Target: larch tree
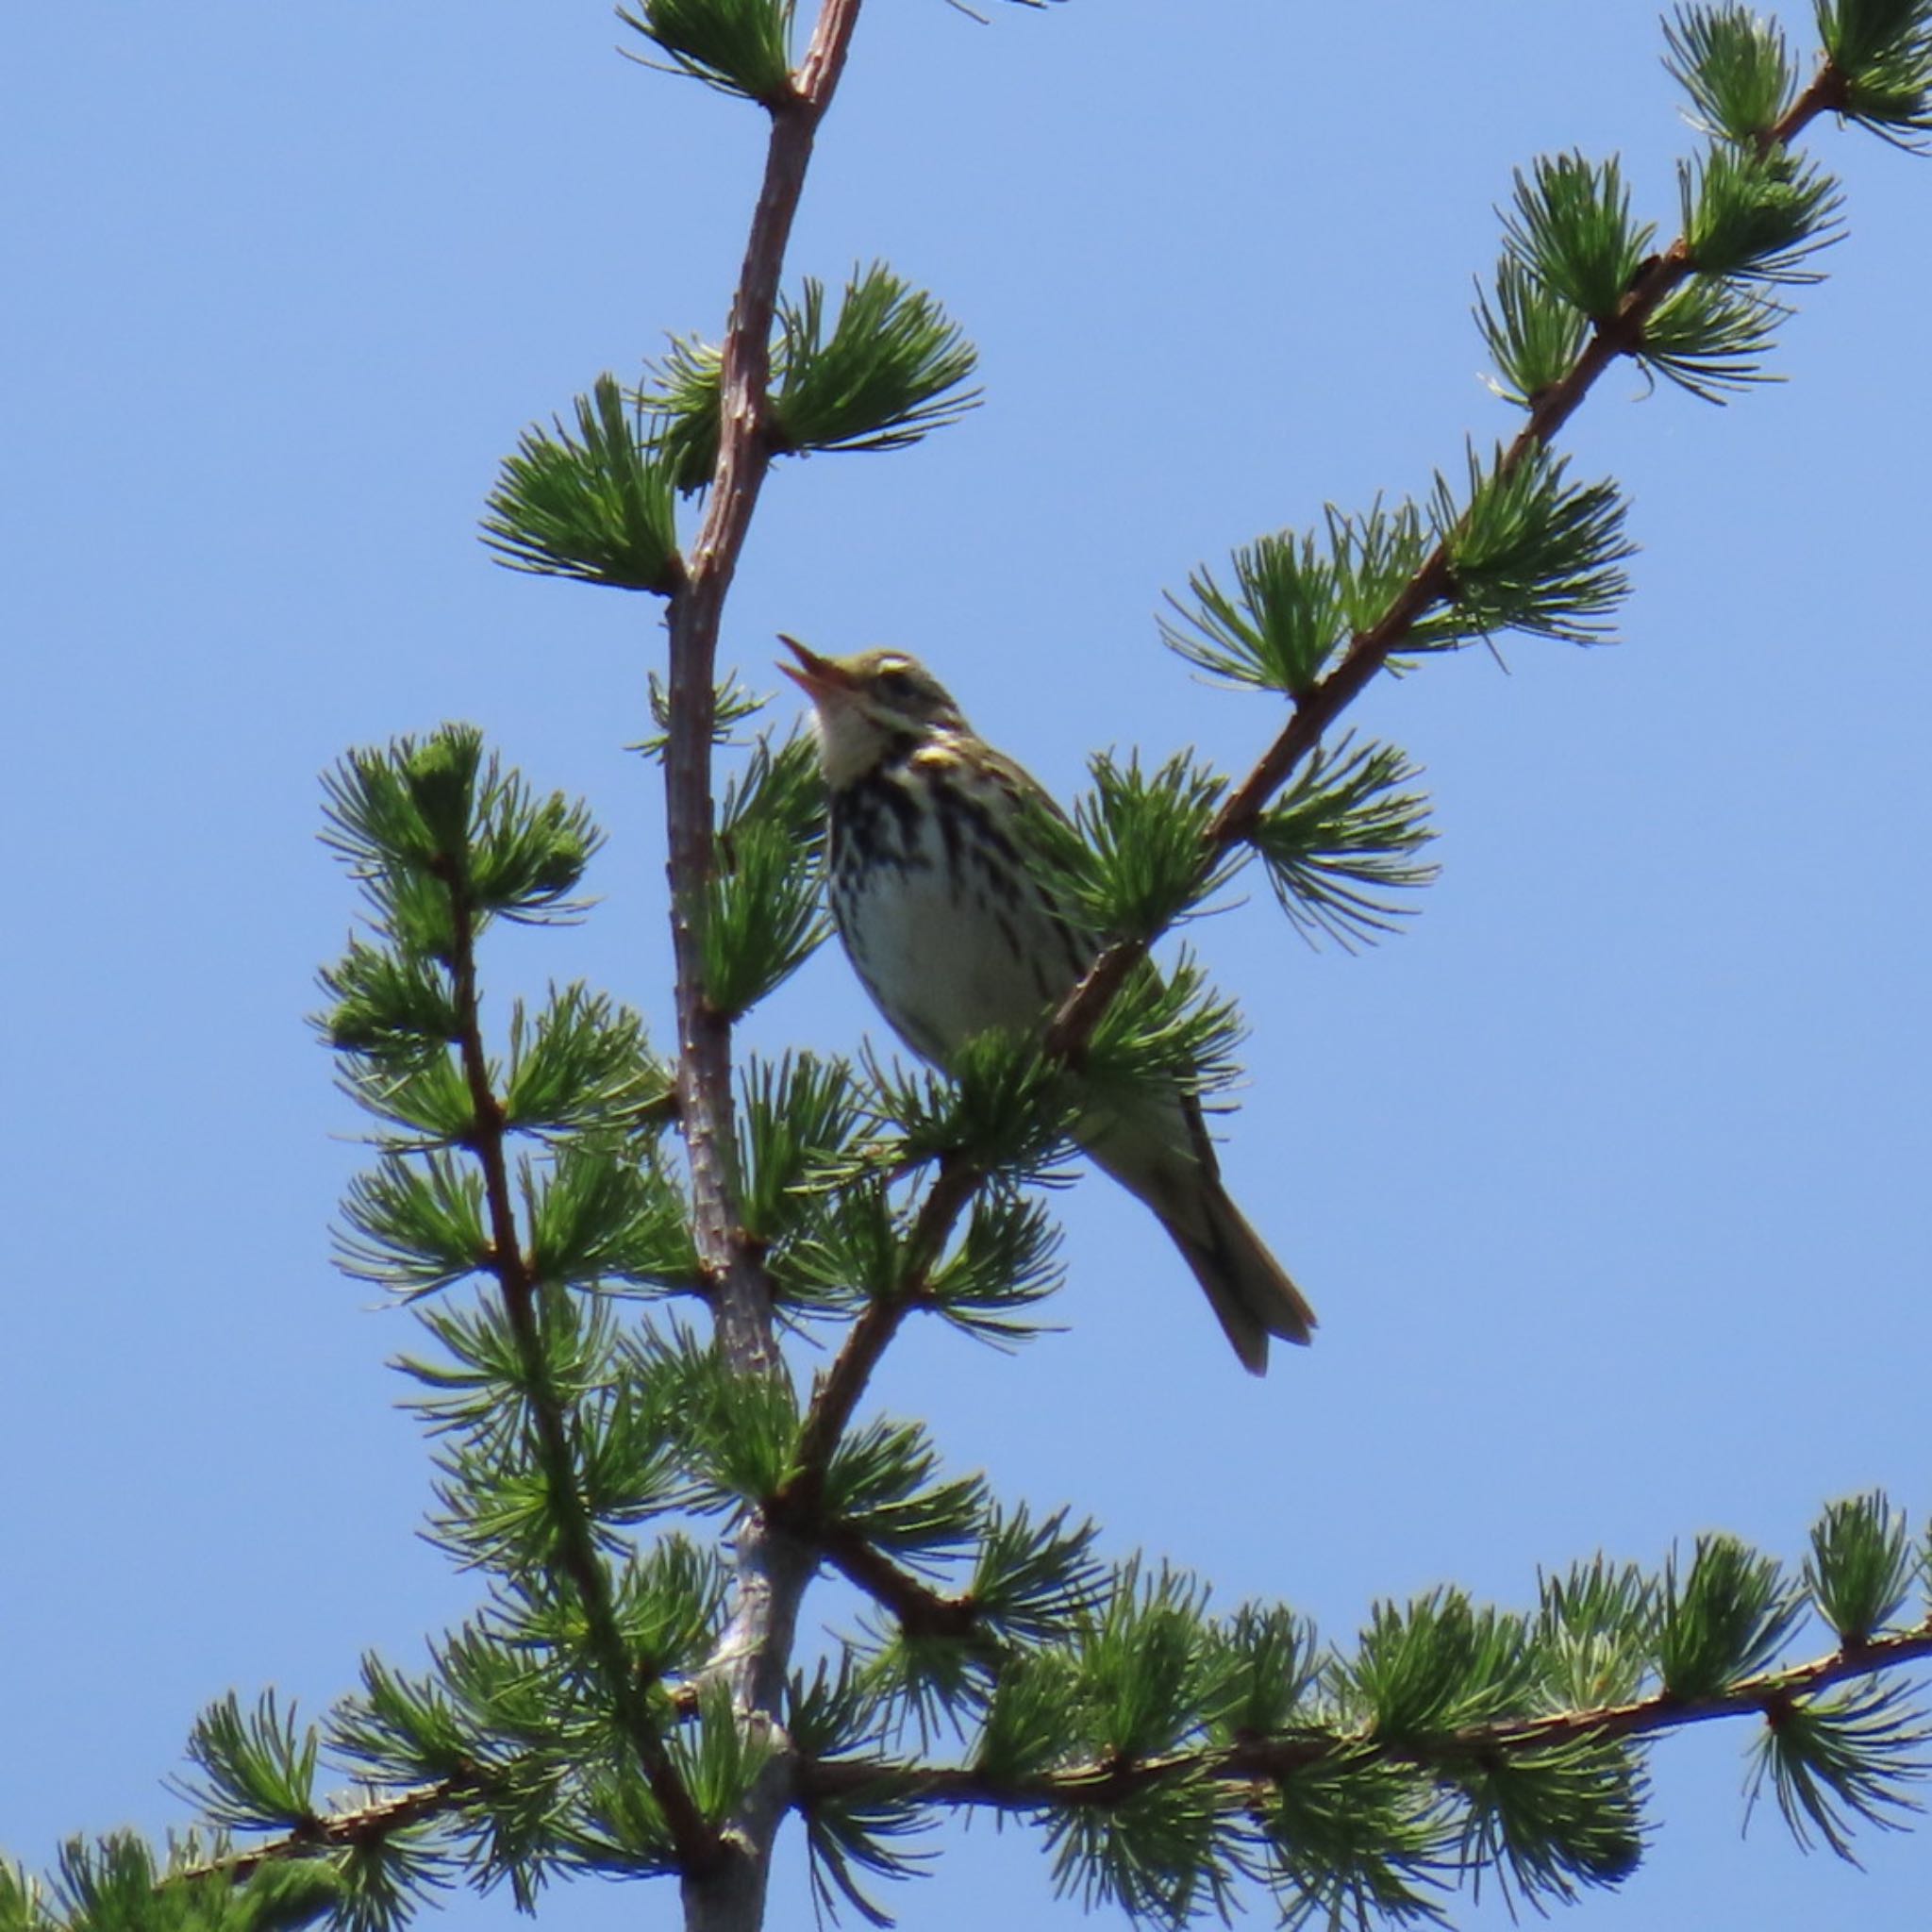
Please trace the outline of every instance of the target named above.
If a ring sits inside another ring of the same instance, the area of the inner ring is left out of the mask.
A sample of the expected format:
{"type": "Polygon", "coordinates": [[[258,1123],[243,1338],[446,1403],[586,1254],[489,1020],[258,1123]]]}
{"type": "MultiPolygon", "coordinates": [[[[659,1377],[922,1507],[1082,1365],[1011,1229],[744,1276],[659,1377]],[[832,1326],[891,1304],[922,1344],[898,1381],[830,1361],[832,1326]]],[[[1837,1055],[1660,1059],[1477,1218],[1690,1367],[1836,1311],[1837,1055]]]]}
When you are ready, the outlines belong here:
{"type": "Polygon", "coordinates": [[[1183,664],[1274,700],[1273,729],[1246,770],[1222,773],[1189,749],[1094,758],[1087,793],[1035,827],[1041,882],[1097,939],[1079,984],[1032,1032],[983,1034],[937,1071],[887,1054],[746,1056],[733,1029],[824,941],[824,800],[814,751],[720,661],[721,622],[766,482],[789,457],[900,449],[976,404],[974,348],[940,301],[875,260],[836,289],[786,275],[787,244],[863,8],[840,0],[797,22],[790,0],[641,0],[623,24],[645,62],[738,100],[766,156],[721,340],[678,338],[636,379],[604,375],[506,457],[483,517],[483,540],[511,567],[633,593],[650,665],[646,751],[661,773],[676,985],[658,1035],[615,995],[574,983],[529,1006],[491,997],[492,939],[576,918],[600,833],[587,806],[531,788],[466,725],[351,752],[326,782],[326,839],[362,896],[362,932],[325,972],[321,1030],[378,1144],[342,1206],[342,1265],[413,1305],[421,1345],[404,1364],[438,1471],[431,1537],[480,1584],[477,1609],[414,1670],[380,1657],[318,1725],[270,1695],[209,1707],[187,1746],[202,1828],[159,1851],[129,1834],[71,1843],[49,1879],[0,1873],[0,1932],[399,1924],[440,1885],[506,1886],[533,1911],[550,1880],[582,1873],[676,1888],[691,1928],[744,1932],[765,1922],[777,1835],[803,1833],[821,1907],[884,1924],[940,1818],[995,1811],[1036,1837],[1062,1891],[1159,1926],[1263,1903],[1293,1925],[1431,1922],[1481,1875],[1536,1907],[1625,1880],[1650,1835],[1645,1753],[1660,1735],[1724,1719],[1748,1730],[1757,1778],[1798,1835],[1846,1852],[1856,1826],[1907,1811],[1927,1738],[1907,1669],[1932,1653],[1927,1541],[1883,1494],[1827,1503],[1794,1559],[1707,1535],[1655,1571],[1600,1558],[1552,1571],[1528,1608],[1490,1608],[1454,1586],[1380,1607],[1352,1642],[1328,1643],[1286,1602],[1218,1607],[1204,1578],[1111,1547],[1076,1503],[1027,1504],[946,1459],[923,1425],[874,1412],[873,1375],[908,1324],[935,1323],[1008,1351],[1034,1333],[1058,1280],[1049,1183],[1095,1098],[1223,1093],[1236,1071],[1239,1014],[1174,930],[1257,875],[1300,932],[1354,946],[1382,937],[1429,878],[1427,801],[1403,751],[1348,730],[1350,706],[1380,678],[1506,636],[1596,642],[1625,595],[1626,514],[1616,482],[1575,475],[1560,445],[1569,420],[1618,369],[1717,400],[1749,389],[1840,223],[1841,192],[1806,142],[1833,119],[1910,149],[1932,131],[1932,3],[1819,0],[1815,50],[1736,5],[1683,7],[1664,25],[1667,58],[1700,130],[1668,222],[1641,219],[1618,164],[1564,152],[1523,165],[1474,318],[1514,434],[1445,457],[1432,489],[1242,541],[1173,591],[1159,632],[1183,664]],[[834,1574],[869,1607],[857,1632],[812,1625],[812,1586],[834,1574]]]}

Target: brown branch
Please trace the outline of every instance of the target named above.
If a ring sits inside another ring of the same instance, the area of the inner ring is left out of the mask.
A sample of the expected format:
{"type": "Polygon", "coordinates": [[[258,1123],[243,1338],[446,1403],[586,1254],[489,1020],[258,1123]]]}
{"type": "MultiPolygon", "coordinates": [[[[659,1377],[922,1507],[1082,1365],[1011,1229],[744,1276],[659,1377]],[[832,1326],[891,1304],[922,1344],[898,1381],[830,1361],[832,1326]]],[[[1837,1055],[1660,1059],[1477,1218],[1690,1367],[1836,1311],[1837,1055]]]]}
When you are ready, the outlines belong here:
{"type": "Polygon", "coordinates": [[[926,1287],[957,1220],[985,1177],[968,1162],[943,1160],[906,1242],[910,1266],[895,1293],[873,1301],[855,1324],[831,1369],[819,1380],[801,1432],[794,1474],[758,1511],[762,1523],[796,1548],[809,1550],[885,1607],[908,1634],[969,1638],[979,1628],[979,1613],[967,1598],[946,1596],[895,1565],[864,1538],[844,1524],[825,1522],[821,1506],[827,1469],[874,1370],[908,1314],[931,1305],[926,1287]]]}
{"type": "Polygon", "coordinates": [[[679,1867],[690,1875],[716,1870],[724,1855],[719,1835],[703,1816],[668,1752],[613,1608],[610,1582],[582,1495],[566,1407],[549,1374],[537,1305],[537,1288],[521,1243],[509,1171],[505,1108],[492,1089],[482,1030],[475,953],[475,921],[467,881],[456,864],[446,859],[439,870],[451,901],[455,938],[453,972],[461,1061],[475,1119],[467,1142],[483,1172],[491,1243],[489,1266],[496,1280],[528,1382],[527,1400],[557,1524],[557,1560],[579,1595],[591,1644],[618,1717],[664,1818],[679,1867]]]}
{"type": "Polygon", "coordinates": [[[759,1509],[766,1523],[795,1544],[807,1546],[888,1610],[909,1635],[970,1638],[979,1629],[979,1611],[967,1598],[946,1596],[895,1565],[866,1539],[844,1524],[825,1522],[821,1507],[826,1472],[874,1370],[908,1314],[931,1305],[928,1283],[957,1220],[986,1177],[970,1162],[943,1159],[906,1241],[908,1268],[895,1293],[874,1300],[859,1317],[829,1371],[818,1383],[801,1432],[794,1474],[759,1509]]]}
{"type": "MultiPolygon", "coordinates": [[[[487,1798],[494,1787],[516,1789],[518,1768],[513,1764],[494,1770],[458,1774],[370,1803],[308,1819],[280,1838],[170,1874],[161,1886],[184,1883],[219,1874],[235,1884],[244,1883],[265,1865],[319,1857],[335,1850],[375,1845],[415,1826],[460,1813],[471,1802],[487,1798]]],[[[694,1685],[681,1683],[665,1686],[670,1704],[680,1719],[694,1720],[700,1712],[700,1693],[694,1685]]]]}
{"type": "Polygon", "coordinates": [[[891,1560],[874,1542],[846,1524],[826,1520],[810,1508],[782,1496],[764,1505],[765,1515],[789,1537],[812,1548],[824,1561],[885,1608],[909,1636],[969,1640],[983,1633],[982,1612],[969,1596],[944,1594],[891,1560]]]}
{"type": "MultiPolygon", "coordinates": [[[[818,127],[838,86],[861,0],[823,0],[809,45],[786,97],[767,105],[771,123],[764,172],[722,351],[719,448],[705,515],[682,581],[668,603],[670,731],[664,762],[668,870],[675,971],[678,1112],[690,1166],[694,1239],[724,1357],[740,1374],[782,1374],[769,1277],[741,1224],[736,1170],[730,1017],[710,1007],[704,982],[700,920],[715,860],[715,814],[711,769],[718,644],[724,606],[773,455],[769,425],[770,341],[784,258],[818,127]]],[[[788,1541],[753,1511],[736,1528],[730,1617],[710,1667],[730,1685],[735,1708],[756,1722],[768,1722],[781,1705],[801,1598],[816,1565],[810,1552],[788,1541]]],[[[790,1765],[781,1750],[742,1805],[726,1836],[730,1857],[720,1870],[684,1881],[686,1924],[696,1932],[748,1932],[761,1923],[772,1844],[788,1798],[790,1765]]]]}
{"type": "Polygon", "coordinates": [[[695,1235],[725,1354],[741,1369],[777,1374],[782,1368],[772,1324],[770,1284],[741,1226],[736,1199],[730,1021],[707,1001],[699,941],[702,901],[714,866],[714,805],[711,784],[716,659],[723,608],[772,458],[769,432],[770,344],[780,275],[817,128],[833,94],[858,12],[859,0],[826,0],[790,97],[773,106],[765,170],[722,353],[720,445],[705,516],[683,581],[668,604],[670,730],[665,760],[668,862],[676,975],[678,1106],[691,1166],[695,1235]]]}
{"type": "Polygon", "coordinates": [[[1842,1682],[1932,1659],[1932,1620],[1911,1630],[1748,1678],[1724,1692],[1694,1700],[1660,1692],[1626,1703],[1466,1726],[1429,1740],[1382,1739],[1370,1729],[1341,1733],[1305,1731],[1211,1750],[1179,1751],[1149,1758],[1087,1763],[1017,1780],[999,1780],[969,1766],[924,1767],[892,1762],[828,1761],[800,1768],[801,1803],[864,1792],[922,1802],[1014,1809],[1115,1806],[1153,1786],[1175,1778],[1203,1778],[1227,1786],[1230,1804],[1258,1782],[1278,1782],[1326,1764],[1380,1760],[1425,1771],[1446,1771],[1504,1757],[1528,1757],[1564,1744],[1643,1738],[1722,1718],[1753,1713],[1771,1716],[1842,1682]]]}
{"type": "Polygon", "coordinates": [[[460,1809],[463,1804],[487,1789],[481,1777],[451,1776],[368,1804],[312,1819],[281,1837],[227,1857],[208,1860],[170,1874],[156,1890],[220,1875],[235,1885],[243,1884],[264,1866],[319,1857],[335,1850],[377,1844],[408,1829],[460,1809]]]}
{"type": "MultiPolygon", "coordinates": [[[[1251,836],[1266,806],[1340,716],[1389,663],[1427,611],[1454,595],[1449,540],[1445,538],[1418,568],[1374,625],[1355,637],[1334,670],[1295,699],[1289,723],[1222,807],[1202,838],[1195,876],[1205,883],[1232,851],[1251,836]]],[[[1694,271],[1687,242],[1682,236],[1641,266],[1614,315],[1598,322],[1568,373],[1533,399],[1527,419],[1499,461],[1498,477],[1508,477],[1549,444],[1610,365],[1641,348],[1645,325],[1665,299],[1694,271]]],[[[1046,1037],[1046,1050],[1057,1058],[1076,1059],[1106,1009],[1158,935],[1115,942],[1105,949],[1055,1015],[1046,1037]]],[[[1764,153],[1788,144],[1812,119],[1844,105],[1845,78],[1828,61],[1758,144],[1764,153]]]]}
{"type": "Polygon", "coordinates": [[[887,1609],[908,1637],[969,1641],[981,1637],[990,1646],[980,1607],[968,1596],[944,1594],[890,1560],[866,1538],[841,1524],[820,1533],[819,1546],[827,1561],[848,1580],[887,1609]]]}
{"type": "Polygon", "coordinates": [[[828,1372],[818,1381],[800,1436],[796,1474],[785,1488],[788,1497],[815,1499],[828,1463],[884,1351],[908,1315],[929,1305],[928,1283],[958,1216],[970,1203],[985,1176],[968,1162],[944,1158],[906,1241],[908,1263],[906,1278],[892,1294],[874,1299],[858,1319],[828,1372]]]}

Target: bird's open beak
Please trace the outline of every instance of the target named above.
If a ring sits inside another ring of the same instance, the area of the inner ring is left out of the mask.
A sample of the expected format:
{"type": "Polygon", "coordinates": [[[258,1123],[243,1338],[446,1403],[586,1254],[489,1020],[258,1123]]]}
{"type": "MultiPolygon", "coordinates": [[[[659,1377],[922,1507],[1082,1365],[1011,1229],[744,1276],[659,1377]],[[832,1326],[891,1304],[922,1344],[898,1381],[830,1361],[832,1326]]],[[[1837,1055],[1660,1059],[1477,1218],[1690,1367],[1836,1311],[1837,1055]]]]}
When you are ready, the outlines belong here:
{"type": "Polygon", "coordinates": [[[853,684],[852,675],[834,660],[818,655],[795,639],[781,633],[778,640],[799,659],[795,666],[779,660],[777,668],[801,687],[815,703],[824,696],[851,691],[853,684]]]}

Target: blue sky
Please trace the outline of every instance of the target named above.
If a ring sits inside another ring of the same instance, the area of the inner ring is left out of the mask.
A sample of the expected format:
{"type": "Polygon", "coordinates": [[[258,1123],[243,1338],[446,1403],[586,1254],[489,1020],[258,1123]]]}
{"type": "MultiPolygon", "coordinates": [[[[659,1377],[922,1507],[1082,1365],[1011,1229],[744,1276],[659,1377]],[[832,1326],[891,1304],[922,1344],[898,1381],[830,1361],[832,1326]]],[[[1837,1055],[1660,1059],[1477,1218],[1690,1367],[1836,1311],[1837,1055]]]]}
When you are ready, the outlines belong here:
{"type": "MultiPolygon", "coordinates": [[[[329,1269],[326,1232],[358,1125],[302,1022],[353,906],[316,841],[319,772],[349,745],[468,717],[540,786],[587,794],[610,834],[589,925],[507,949],[503,991],[582,974],[661,1019],[668,1006],[656,775],[628,754],[662,638],[647,601],[514,577],[474,541],[480,499],[520,427],[683,331],[718,331],[762,148],[756,113],[622,60],[603,6],[186,7],[25,10],[8,23],[5,635],[9,724],[0,815],[18,866],[0,977],[8,1096],[0,1136],[13,1288],[0,1372],[1,1845],[37,1866],[67,1832],[182,1820],[160,1783],[207,1700],[272,1684],[314,1711],[349,1685],[365,1648],[408,1663],[472,1594],[415,1536],[427,1468],[385,1362],[410,1331],[329,1269]]],[[[1821,1503],[1876,1483],[1926,1514],[1928,1039],[1923,546],[1932,174],[1866,136],[1824,126],[1815,149],[1846,180],[1850,236],[1784,336],[1777,384],[1722,412],[1616,371],[1566,436],[1579,475],[1620,477],[1642,548],[1617,649],[1517,642],[1378,685],[1355,716],[1428,768],[1444,873],[1409,933],[1365,958],[1307,952],[1261,895],[1194,936],[1248,1012],[1252,1082],[1226,1130],[1229,1182],[1323,1312],[1320,1344],[1250,1384],[1135,1204],[1096,1179],[1067,1194],[1067,1330],[1011,1362],[936,1334],[905,1342],[877,1391],[1010,1494],[1094,1512],[1112,1553],[1141,1548],[1351,1631],[1374,1602],[1453,1579],[1507,1605],[1595,1549],[1645,1560],[1718,1527],[1795,1558],[1821,1503]]],[[[1623,153],[1641,207],[1669,223],[1683,129],[1651,9],[1516,0],[1316,9],[1277,0],[1080,0],[1043,13],[873,2],[813,171],[791,265],[830,280],[877,256],[941,297],[979,343],[987,407],[910,456],[814,458],[774,479],[725,622],[725,654],[763,686],[778,627],[832,649],[892,641],[939,668],[982,730],[1064,794],[1099,745],[1249,761],[1279,724],[1269,701],[1205,687],[1155,641],[1160,593],[1257,532],[1413,490],[1513,424],[1487,391],[1468,306],[1515,168],[1556,147],[1623,153]]],[[[1920,1924],[1932,1839],[1864,1835],[1865,1873],[1795,1852],[1768,1810],[1740,1842],[1741,1727],[1666,1742],[1654,1760],[1663,1830],[1638,1877],[1567,1915],[1577,1927],[1920,1924]]],[[[979,1826],[900,1907],[916,1927],[1055,1923],[1033,1844],[979,1826]]],[[[851,1049],[874,1020],[836,952],[824,952],[757,1016],[752,1041],[851,1049]]],[[[670,1904],[587,1885],[549,1903],[555,1924],[624,1924],[670,1904]]],[[[793,1848],[770,1923],[811,1924],[793,1848]]]]}

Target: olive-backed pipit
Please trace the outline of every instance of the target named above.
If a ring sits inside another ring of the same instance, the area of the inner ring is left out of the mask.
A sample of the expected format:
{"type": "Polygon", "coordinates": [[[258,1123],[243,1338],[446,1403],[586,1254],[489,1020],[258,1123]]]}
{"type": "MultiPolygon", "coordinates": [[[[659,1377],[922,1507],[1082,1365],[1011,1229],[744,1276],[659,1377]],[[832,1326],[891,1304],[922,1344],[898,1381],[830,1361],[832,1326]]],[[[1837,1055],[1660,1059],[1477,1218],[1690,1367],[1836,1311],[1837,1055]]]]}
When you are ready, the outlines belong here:
{"type": "MultiPolygon", "coordinates": [[[[978,739],[947,691],[914,658],[882,648],[846,658],[824,658],[786,638],[798,663],[782,667],[810,696],[829,805],[829,891],[832,911],[852,963],[888,1022],[914,1051],[941,1067],[967,1040],[994,1026],[1016,1031],[1040,1025],[1080,979],[1098,951],[1057,903],[1044,867],[1028,852],[1028,800],[1051,804],[1030,775],[978,739]]],[[[1096,1108],[1079,1121],[1074,1134],[1091,1158],[1153,1210],[1190,1266],[1245,1368],[1264,1374],[1270,1335],[1307,1343],[1315,1320],[1309,1307],[1224,1191],[1197,1097],[1180,1088],[1131,1110],[1096,1108]]]]}

